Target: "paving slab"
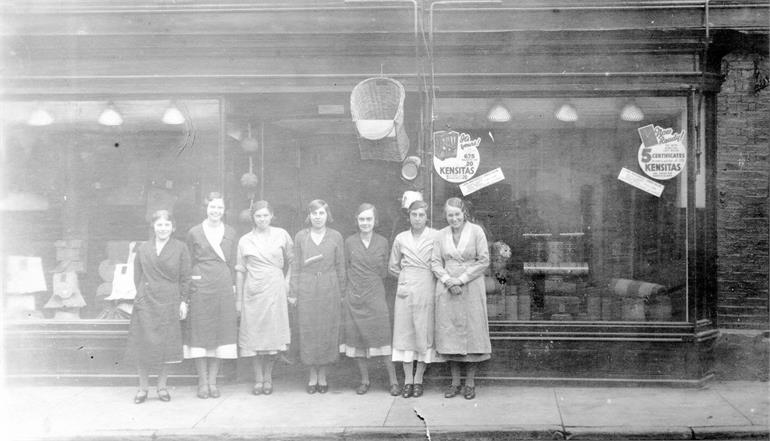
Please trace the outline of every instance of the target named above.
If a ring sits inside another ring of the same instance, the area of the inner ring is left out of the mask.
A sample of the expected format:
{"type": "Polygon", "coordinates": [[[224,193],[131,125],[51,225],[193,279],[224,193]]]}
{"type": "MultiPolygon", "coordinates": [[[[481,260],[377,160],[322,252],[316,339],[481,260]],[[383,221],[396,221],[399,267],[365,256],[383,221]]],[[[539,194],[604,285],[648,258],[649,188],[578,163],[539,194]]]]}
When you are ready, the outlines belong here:
{"type": "Polygon", "coordinates": [[[356,395],[355,391],[349,388],[339,389],[332,388],[325,394],[307,394],[303,385],[292,384],[286,385],[276,383],[274,393],[269,396],[255,396],[249,393],[249,388],[242,385],[233,390],[229,388],[222,388],[221,404],[214,409],[196,424],[196,428],[230,427],[253,428],[287,428],[307,426],[314,427],[369,426],[382,426],[394,399],[387,391],[371,389],[366,395],[356,395]]]}
{"type": "Polygon", "coordinates": [[[556,392],[559,408],[568,432],[573,427],[621,427],[625,428],[640,427],[723,426],[733,426],[750,425],[751,421],[738,411],[715,391],[706,389],[634,388],[557,388],[556,392]]]}
{"type": "Polygon", "coordinates": [[[768,427],[770,426],[770,383],[764,382],[756,382],[743,381],[739,382],[717,383],[710,387],[727,401],[742,414],[750,420],[753,425],[768,427]]]}
{"type": "Polygon", "coordinates": [[[449,399],[443,397],[443,389],[436,387],[427,388],[424,395],[420,398],[396,399],[385,424],[387,426],[424,426],[418,414],[422,417],[429,427],[446,427],[462,425],[474,425],[478,426],[501,425],[519,427],[523,430],[561,430],[561,421],[552,388],[520,387],[513,388],[488,385],[477,386],[477,397],[471,401],[459,396],[449,399]]]}

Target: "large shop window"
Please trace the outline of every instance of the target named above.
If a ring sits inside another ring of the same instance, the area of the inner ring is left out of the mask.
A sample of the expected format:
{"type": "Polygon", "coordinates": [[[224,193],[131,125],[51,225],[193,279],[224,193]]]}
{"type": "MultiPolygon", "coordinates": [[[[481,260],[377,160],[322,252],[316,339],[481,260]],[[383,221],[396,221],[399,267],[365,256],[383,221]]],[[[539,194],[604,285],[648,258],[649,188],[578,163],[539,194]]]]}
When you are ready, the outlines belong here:
{"type": "Polygon", "coordinates": [[[151,238],[150,215],[157,209],[171,209],[176,219],[175,236],[181,239],[190,227],[204,218],[202,203],[205,193],[218,189],[221,180],[220,103],[216,100],[130,100],[102,101],[71,101],[6,102],[2,104],[2,140],[0,147],[3,173],[0,206],[2,218],[4,299],[6,318],[83,319],[118,319],[130,316],[133,283],[131,279],[131,244],[151,238]]]}
{"type": "MultiPolygon", "coordinates": [[[[472,146],[477,139],[479,160],[474,178],[499,168],[505,179],[463,195],[472,203],[474,220],[485,228],[490,242],[492,264],[487,279],[489,319],[528,321],[622,321],[677,322],[688,321],[687,269],[687,221],[688,179],[685,167],[687,139],[678,137],[687,126],[687,105],[684,97],[640,97],[630,98],[586,98],[554,99],[532,98],[493,100],[482,98],[446,98],[436,101],[437,127],[448,132],[467,133],[466,141],[472,146]]],[[[444,179],[434,159],[434,199],[437,209],[447,197],[462,196],[462,186],[444,179]]],[[[442,227],[440,211],[434,212],[437,225],[442,227]]],[[[445,174],[458,171],[444,168],[445,174]]]]}

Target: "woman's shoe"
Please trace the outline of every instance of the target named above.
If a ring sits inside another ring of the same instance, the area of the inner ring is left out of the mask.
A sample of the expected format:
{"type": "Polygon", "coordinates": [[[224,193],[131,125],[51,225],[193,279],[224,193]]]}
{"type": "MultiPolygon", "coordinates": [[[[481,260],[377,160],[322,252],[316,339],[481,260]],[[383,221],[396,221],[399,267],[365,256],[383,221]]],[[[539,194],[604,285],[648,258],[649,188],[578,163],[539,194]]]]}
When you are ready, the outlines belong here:
{"type": "Polygon", "coordinates": [[[313,384],[311,385],[307,385],[306,390],[307,393],[310,394],[315,394],[318,390],[318,386],[317,384],[313,384]]]}
{"type": "Polygon", "coordinates": [[[171,400],[171,397],[169,393],[166,388],[162,388],[157,390],[158,398],[159,396],[160,401],[167,402],[171,400]]]}
{"type": "Polygon", "coordinates": [[[390,395],[395,397],[401,395],[402,391],[402,387],[398,384],[392,384],[390,387],[390,395]]]}
{"type": "Polygon", "coordinates": [[[148,394],[147,390],[141,390],[136,393],[136,394],[134,398],[134,403],[136,404],[140,404],[144,402],[147,398],[148,394]]]}
{"type": "Polygon", "coordinates": [[[366,394],[369,389],[370,385],[369,383],[362,383],[357,387],[356,392],[356,394],[361,395],[366,394]]]}
{"type": "Polygon", "coordinates": [[[197,397],[201,399],[205,399],[209,398],[209,390],[207,386],[198,386],[197,395],[197,397]]]}
{"type": "Polygon", "coordinates": [[[423,395],[424,389],[423,384],[417,383],[413,385],[413,388],[412,397],[416,397],[415,398],[419,397],[423,395]]]}
{"type": "Polygon", "coordinates": [[[263,392],[263,383],[259,382],[258,382],[256,383],[255,383],[252,389],[252,393],[255,395],[261,395],[263,392]]]}
{"type": "Polygon", "coordinates": [[[209,388],[209,396],[212,398],[219,398],[221,395],[216,385],[210,385],[209,388]]]}
{"type": "Polygon", "coordinates": [[[265,381],[263,386],[262,389],[262,393],[266,395],[268,395],[272,394],[273,390],[272,384],[273,383],[265,381]]]}
{"type": "Polygon", "coordinates": [[[476,395],[475,392],[475,386],[465,386],[464,393],[464,398],[468,400],[474,399],[476,395]]]}
{"type": "Polygon", "coordinates": [[[444,395],[445,398],[452,398],[460,394],[461,390],[461,386],[459,385],[450,385],[445,392],[444,395]]]}
{"type": "Polygon", "coordinates": [[[413,396],[413,384],[405,384],[403,388],[402,395],[403,398],[408,398],[412,396],[413,396]]]}
{"type": "Polygon", "coordinates": [[[328,387],[329,388],[327,384],[323,385],[319,385],[318,384],[317,389],[319,393],[324,394],[328,391],[328,387]]]}

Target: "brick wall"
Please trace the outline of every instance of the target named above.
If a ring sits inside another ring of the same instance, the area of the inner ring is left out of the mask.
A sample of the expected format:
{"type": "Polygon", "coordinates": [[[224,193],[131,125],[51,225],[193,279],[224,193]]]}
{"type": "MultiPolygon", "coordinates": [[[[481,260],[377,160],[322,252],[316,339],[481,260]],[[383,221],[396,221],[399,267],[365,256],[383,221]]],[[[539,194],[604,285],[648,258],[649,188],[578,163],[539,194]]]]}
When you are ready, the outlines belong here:
{"type": "Polygon", "coordinates": [[[717,219],[718,311],[720,327],[735,328],[767,329],[770,319],[768,308],[769,259],[768,250],[769,230],[768,226],[770,111],[770,88],[756,89],[755,66],[759,66],[759,79],[760,83],[770,69],[767,56],[747,52],[733,52],[723,57],[722,70],[725,79],[717,99],[717,184],[718,196],[717,219]]]}

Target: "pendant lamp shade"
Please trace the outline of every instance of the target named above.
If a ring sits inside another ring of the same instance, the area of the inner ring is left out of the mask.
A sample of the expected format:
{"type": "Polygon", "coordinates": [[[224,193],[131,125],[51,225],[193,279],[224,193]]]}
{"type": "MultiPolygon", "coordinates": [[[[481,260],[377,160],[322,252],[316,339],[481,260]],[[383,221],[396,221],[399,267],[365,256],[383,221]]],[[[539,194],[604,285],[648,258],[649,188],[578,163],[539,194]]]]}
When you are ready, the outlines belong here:
{"type": "Polygon", "coordinates": [[[574,122],[578,120],[578,116],[577,109],[571,104],[565,102],[555,113],[555,117],[559,120],[563,122],[574,122]]]}
{"type": "Polygon", "coordinates": [[[167,107],[163,115],[162,120],[163,124],[173,125],[177,125],[185,123],[186,119],[176,104],[172,102],[169,107],[167,107]]]}
{"type": "Polygon", "coordinates": [[[28,117],[27,124],[30,126],[46,126],[52,124],[54,120],[52,116],[49,112],[42,108],[38,108],[28,117]]]}
{"type": "Polygon", "coordinates": [[[120,126],[123,122],[123,118],[111,102],[101,114],[98,119],[99,123],[106,126],[120,126]]]}
{"type": "Polygon", "coordinates": [[[487,119],[492,122],[506,122],[510,121],[512,117],[510,112],[506,106],[501,102],[498,101],[490,108],[487,114],[487,119]]]}
{"type": "Polygon", "coordinates": [[[621,111],[620,116],[621,120],[631,122],[636,122],[644,120],[644,114],[642,110],[634,101],[630,101],[624,105],[621,111]]]}

